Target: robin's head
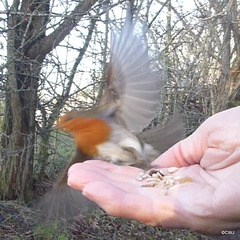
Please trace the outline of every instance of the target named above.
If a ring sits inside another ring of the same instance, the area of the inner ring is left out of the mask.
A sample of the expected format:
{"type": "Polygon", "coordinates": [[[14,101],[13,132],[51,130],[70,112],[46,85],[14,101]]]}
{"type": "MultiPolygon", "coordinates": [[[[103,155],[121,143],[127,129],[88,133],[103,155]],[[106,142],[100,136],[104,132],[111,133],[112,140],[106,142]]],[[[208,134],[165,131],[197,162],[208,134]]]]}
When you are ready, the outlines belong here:
{"type": "Polygon", "coordinates": [[[100,118],[92,118],[84,116],[73,114],[75,113],[68,113],[60,118],[58,122],[56,127],[63,130],[67,132],[73,136],[77,146],[81,151],[91,156],[95,156],[98,155],[97,146],[109,140],[112,130],[108,122],[100,118]]]}
{"type": "Polygon", "coordinates": [[[68,113],[63,116],[57,121],[56,128],[66,131],[70,133],[73,133],[75,128],[77,128],[79,124],[77,120],[79,118],[74,117],[72,113],[70,113],[72,112],[68,113]]]}

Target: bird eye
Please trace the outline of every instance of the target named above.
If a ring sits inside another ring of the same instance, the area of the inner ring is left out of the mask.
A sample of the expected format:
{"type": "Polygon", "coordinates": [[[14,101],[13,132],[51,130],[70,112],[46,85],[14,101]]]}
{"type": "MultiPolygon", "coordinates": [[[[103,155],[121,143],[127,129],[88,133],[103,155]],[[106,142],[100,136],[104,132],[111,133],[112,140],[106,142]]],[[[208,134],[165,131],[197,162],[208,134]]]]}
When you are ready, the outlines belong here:
{"type": "Polygon", "coordinates": [[[67,116],[65,120],[68,121],[72,120],[72,116],[67,116]]]}

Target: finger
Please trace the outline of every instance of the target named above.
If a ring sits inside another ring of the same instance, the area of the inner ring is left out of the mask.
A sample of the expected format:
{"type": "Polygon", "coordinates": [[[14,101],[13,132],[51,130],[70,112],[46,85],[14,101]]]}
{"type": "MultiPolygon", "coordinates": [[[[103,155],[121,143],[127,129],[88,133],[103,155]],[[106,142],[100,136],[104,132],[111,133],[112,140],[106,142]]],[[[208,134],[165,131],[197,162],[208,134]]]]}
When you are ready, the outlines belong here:
{"type": "Polygon", "coordinates": [[[129,176],[122,174],[116,173],[106,170],[100,168],[96,168],[95,170],[90,169],[90,170],[83,169],[79,167],[77,171],[71,171],[71,172],[68,177],[68,185],[73,188],[77,190],[82,190],[86,184],[96,181],[108,182],[114,184],[114,185],[126,190],[127,191],[135,191],[136,187],[140,187],[143,183],[136,179],[136,176],[129,176]]]}
{"type": "Polygon", "coordinates": [[[120,217],[137,220],[146,224],[154,226],[162,224],[166,224],[167,220],[172,219],[175,214],[175,209],[173,200],[169,197],[155,196],[155,199],[151,194],[149,198],[148,195],[144,196],[144,197],[135,192],[125,192],[122,188],[118,188],[110,183],[95,181],[97,182],[92,182],[86,185],[83,190],[83,195],[95,202],[110,215],[120,217]]]}
{"type": "Polygon", "coordinates": [[[206,142],[207,137],[205,133],[205,127],[201,126],[191,135],[187,138],[179,142],[172,147],[161,155],[153,162],[152,161],[152,165],[156,165],[160,167],[168,167],[173,166],[180,167],[187,166],[195,164],[199,164],[200,161],[202,157],[207,146],[207,140],[206,142]]]}
{"type": "Polygon", "coordinates": [[[142,170],[137,168],[125,166],[119,166],[99,161],[89,161],[84,163],[78,163],[71,166],[68,173],[68,184],[69,186],[78,190],[82,190],[85,185],[90,182],[97,181],[112,182],[117,186],[129,191],[135,191],[134,187],[143,185],[137,178],[142,170]]]}
{"type": "Polygon", "coordinates": [[[72,171],[76,171],[78,168],[78,167],[86,169],[90,169],[94,167],[99,167],[103,169],[108,169],[110,170],[116,167],[111,163],[105,161],[99,160],[88,160],[80,163],[76,163],[71,166],[68,171],[69,175],[72,171]]]}
{"type": "Polygon", "coordinates": [[[74,164],[69,168],[68,173],[69,175],[74,172],[80,170],[87,170],[94,171],[99,173],[99,171],[102,172],[107,172],[115,174],[121,174],[125,176],[136,177],[143,171],[142,169],[130,166],[121,166],[110,163],[104,161],[96,160],[90,160],[82,163],[78,163],[74,164]]]}

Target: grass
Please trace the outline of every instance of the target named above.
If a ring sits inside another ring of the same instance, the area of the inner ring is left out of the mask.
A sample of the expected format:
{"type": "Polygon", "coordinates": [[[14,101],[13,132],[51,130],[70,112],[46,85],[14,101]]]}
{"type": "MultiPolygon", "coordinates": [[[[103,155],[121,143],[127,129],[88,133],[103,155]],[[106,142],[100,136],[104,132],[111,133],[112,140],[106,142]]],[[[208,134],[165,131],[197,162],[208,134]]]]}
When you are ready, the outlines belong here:
{"type": "Polygon", "coordinates": [[[185,230],[171,229],[164,229],[156,227],[150,227],[132,220],[120,218],[111,217],[98,208],[94,213],[82,215],[81,217],[70,222],[58,224],[54,223],[46,225],[38,225],[37,220],[36,213],[33,209],[26,206],[21,201],[2,201],[0,204],[0,239],[3,240],[77,240],[81,239],[88,240],[109,240],[107,239],[116,240],[122,240],[126,239],[131,240],[191,240],[211,240],[214,238],[185,230]]]}

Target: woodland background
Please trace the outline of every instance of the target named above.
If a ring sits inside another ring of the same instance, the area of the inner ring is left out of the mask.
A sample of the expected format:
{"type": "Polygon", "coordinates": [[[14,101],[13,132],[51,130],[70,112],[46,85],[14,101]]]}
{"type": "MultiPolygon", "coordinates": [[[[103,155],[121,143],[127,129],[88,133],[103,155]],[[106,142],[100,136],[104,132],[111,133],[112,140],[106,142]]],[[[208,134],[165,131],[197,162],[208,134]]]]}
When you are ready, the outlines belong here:
{"type": "Polygon", "coordinates": [[[239,0],[137,0],[133,1],[121,0],[84,0],[80,1],[46,0],[0,0],[0,131],[1,137],[0,154],[0,199],[9,206],[7,200],[20,200],[27,203],[37,197],[42,186],[47,182],[51,182],[72,155],[74,150],[72,139],[64,134],[53,129],[54,124],[61,114],[73,109],[88,109],[97,103],[103,91],[105,71],[106,66],[109,61],[109,46],[111,29],[120,28],[123,24],[126,14],[126,9],[130,9],[133,16],[137,16],[146,22],[149,32],[147,36],[150,49],[150,55],[163,71],[162,78],[163,85],[161,107],[157,120],[157,124],[164,124],[169,118],[173,112],[180,112],[185,122],[187,135],[192,133],[202,121],[213,114],[227,108],[239,105],[240,99],[240,79],[239,75],[240,63],[240,22],[239,0]]]}

